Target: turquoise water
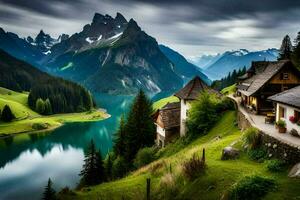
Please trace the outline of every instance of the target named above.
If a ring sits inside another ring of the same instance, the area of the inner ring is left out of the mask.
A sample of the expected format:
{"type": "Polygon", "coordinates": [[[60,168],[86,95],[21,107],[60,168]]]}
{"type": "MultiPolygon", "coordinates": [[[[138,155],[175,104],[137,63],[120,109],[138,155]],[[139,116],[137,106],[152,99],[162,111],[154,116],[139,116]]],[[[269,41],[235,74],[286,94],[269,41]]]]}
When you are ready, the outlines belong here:
{"type": "MultiPolygon", "coordinates": [[[[29,200],[40,199],[44,188],[49,177],[51,178],[54,183],[55,188],[58,190],[65,186],[68,186],[73,189],[79,181],[79,173],[83,164],[84,150],[91,139],[94,139],[96,145],[101,151],[103,156],[111,149],[113,141],[113,136],[118,126],[118,122],[122,114],[126,113],[132,101],[133,96],[113,96],[105,94],[94,95],[99,107],[107,109],[108,113],[112,115],[111,118],[99,122],[79,123],[71,123],[63,126],[50,133],[32,134],[24,134],[0,141],[0,199],[16,200],[20,199],[25,200],[29,200]]],[[[154,97],[153,101],[168,95],[168,93],[161,93],[154,97]]]]}

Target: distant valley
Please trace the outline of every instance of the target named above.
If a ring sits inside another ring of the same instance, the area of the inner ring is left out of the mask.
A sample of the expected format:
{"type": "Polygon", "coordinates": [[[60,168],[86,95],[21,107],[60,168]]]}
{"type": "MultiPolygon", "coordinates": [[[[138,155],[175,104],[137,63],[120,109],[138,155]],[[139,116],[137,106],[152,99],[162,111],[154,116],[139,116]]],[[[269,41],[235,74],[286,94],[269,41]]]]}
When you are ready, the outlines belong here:
{"type": "Polygon", "coordinates": [[[220,79],[227,75],[228,73],[233,71],[234,69],[237,70],[244,67],[244,66],[249,67],[252,61],[261,61],[265,60],[269,61],[273,61],[277,60],[278,54],[278,50],[273,48],[274,49],[270,49],[258,51],[254,51],[252,52],[245,49],[242,49],[234,51],[228,51],[222,54],[212,55],[206,55],[194,58],[189,61],[203,69],[204,72],[211,80],[220,79]]]}

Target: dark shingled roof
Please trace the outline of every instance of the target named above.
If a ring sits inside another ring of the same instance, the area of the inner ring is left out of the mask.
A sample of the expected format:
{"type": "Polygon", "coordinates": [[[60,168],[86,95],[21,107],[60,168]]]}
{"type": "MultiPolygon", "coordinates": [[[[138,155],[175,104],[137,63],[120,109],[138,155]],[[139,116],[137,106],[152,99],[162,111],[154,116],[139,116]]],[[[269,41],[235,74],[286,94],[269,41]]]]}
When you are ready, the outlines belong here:
{"type": "Polygon", "coordinates": [[[288,105],[293,106],[300,109],[300,86],[298,86],[293,88],[277,94],[269,97],[268,99],[277,102],[282,103],[288,105]]]}
{"type": "Polygon", "coordinates": [[[180,102],[177,102],[173,103],[169,103],[164,106],[164,107],[159,110],[159,114],[162,118],[162,121],[164,125],[165,130],[166,129],[168,129],[180,126],[180,102]]]}
{"type": "Polygon", "coordinates": [[[203,82],[199,76],[197,76],[189,82],[180,90],[173,96],[175,96],[181,99],[188,100],[195,100],[200,95],[198,94],[204,90],[209,89],[209,88],[204,81],[203,82]]]}
{"type": "Polygon", "coordinates": [[[254,94],[263,86],[275,75],[287,64],[289,63],[290,65],[290,61],[286,60],[281,60],[283,61],[269,62],[264,61],[260,62],[254,62],[251,64],[255,64],[247,71],[256,74],[242,82],[241,85],[237,86],[240,92],[247,96],[250,96],[254,94]]]}

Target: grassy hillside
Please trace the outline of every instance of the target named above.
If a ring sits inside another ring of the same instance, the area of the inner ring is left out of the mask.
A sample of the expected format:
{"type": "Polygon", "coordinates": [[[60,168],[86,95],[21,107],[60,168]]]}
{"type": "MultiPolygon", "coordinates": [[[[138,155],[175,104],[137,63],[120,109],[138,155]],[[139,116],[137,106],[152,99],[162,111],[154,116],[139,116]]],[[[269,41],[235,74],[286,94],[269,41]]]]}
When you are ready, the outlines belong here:
{"type": "Polygon", "coordinates": [[[234,84],[232,85],[227,87],[221,90],[221,93],[225,95],[226,95],[230,94],[235,93],[236,89],[236,84],[234,84]]]}
{"type": "Polygon", "coordinates": [[[245,176],[257,174],[266,177],[270,177],[275,179],[277,184],[277,190],[268,194],[264,199],[295,199],[300,197],[300,180],[292,179],[287,178],[287,172],[281,173],[272,173],[268,172],[264,163],[258,163],[250,160],[246,154],[242,153],[239,159],[235,160],[222,161],[220,158],[222,149],[230,144],[235,143],[235,147],[240,147],[241,133],[235,125],[236,114],[233,110],[224,114],[221,119],[207,135],[199,138],[187,145],[181,140],[162,149],[157,154],[160,158],[156,161],[134,172],[122,179],[93,187],[85,188],[69,195],[62,195],[63,199],[141,199],[145,199],[146,183],[146,178],[151,178],[151,187],[152,199],[167,199],[165,195],[170,195],[170,199],[200,199],[211,200],[220,199],[223,194],[235,183],[245,176]],[[182,176],[182,163],[186,160],[192,157],[194,153],[201,153],[204,147],[206,150],[206,158],[207,168],[205,173],[193,181],[189,181],[182,176]],[[170,164],[173,167],[170,174],[170,164]]]}
{"type": "Polygon", "coordinates": [[[28,93],[20,93],[0,87],[0,110],[2,110],[5,105],[9,105],[12,111],[16,117],[16,119],[8,123],[0,122],[0,136],[4,136],[12,134],[35,131],[47,129],[48,130],[56,128],[67,122],[97,121],[103,119],[108,116],[102,111],[98,110],[94,110],[90,112],[77,113],[59,114],[44,116],[40,115],[29,108],[27,103],[28,93]]]}
{"type": "Polygon", "coordinates": [[[153,108],[155,110],[159,109],[161,108],[167,104],[168,103],[179,102],[179,99],[178,98],[174,96],[169,96],[171,97],[167,97],[159,100],[155,102],[154,101],[153,108]]]}

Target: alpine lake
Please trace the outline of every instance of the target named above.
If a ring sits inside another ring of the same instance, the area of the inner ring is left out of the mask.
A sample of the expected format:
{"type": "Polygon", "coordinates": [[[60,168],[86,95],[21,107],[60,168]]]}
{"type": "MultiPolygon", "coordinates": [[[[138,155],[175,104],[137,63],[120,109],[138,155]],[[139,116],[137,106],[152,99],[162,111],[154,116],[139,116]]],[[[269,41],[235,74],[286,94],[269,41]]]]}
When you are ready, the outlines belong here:
{"type": "MultiPolygon", "coordinates": [[[[43,133],[22,134],[0,140],[0,200],[30,200],[41,199],[45,187],[49,178],[53,181],[54,187],[57,192],[64,187],[75,188],[80,179],[79,174],[83,165],[84,151],[89,143],[93,139],[98,149],[100,149],[104,158],[106,154],[110,151],[113,145],[113,136],[117,129],[120,117],[128,112],[134,96],[119,96],[104,94],[93,94],[98,106],[107,110],[111,117],[102,121],[94,122],[69,123],[51,132],[43,133]]],[[[171,92],[163,92],[152,97],[152,101],[171,95],[171,92]]]]}

